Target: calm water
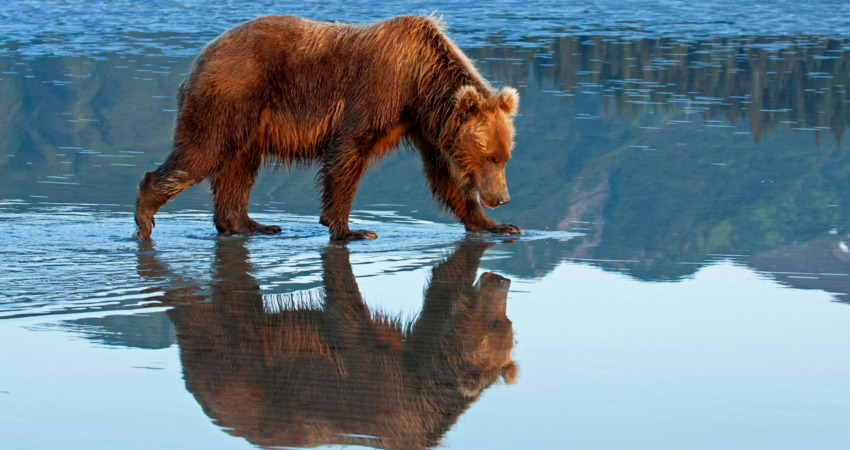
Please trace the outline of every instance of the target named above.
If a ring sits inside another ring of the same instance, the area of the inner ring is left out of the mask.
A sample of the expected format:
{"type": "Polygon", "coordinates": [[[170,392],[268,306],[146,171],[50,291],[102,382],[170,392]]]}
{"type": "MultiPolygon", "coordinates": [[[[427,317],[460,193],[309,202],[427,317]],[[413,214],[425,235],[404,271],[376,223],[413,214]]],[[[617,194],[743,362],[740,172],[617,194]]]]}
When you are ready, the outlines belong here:
{"type": "Polygon", "coordinates": [[[0,380],[0,437],[4,448],[225,448],[342,446],[475,448],[842,449],[850,447],[850,219],[847,196],[850,191],[850,7],[845,1],[717,1],[699,4],[678,1],[514,2],[292,2],[112,1],[18,1],[0,8],[0,380]],[[151,244],[131,240],[136,182],[169,154],[177,87],[202,45],[236,23],[264,14],[281,13],[361,23],[403,13],[443,13],[450,33],[494,84],[518,86],[522,98],[515,153],[507,172],[513,202],[490,213],[527,231],[518,241],[471,235],[433,207],[416,158],[404,151],[386,159],[361,182],[352,219],[379,232],[379,240],[332,246],[319,220],[312,171],[265,173],[251,195],[255,219],[284,227],[282,235],[224,239],[214,234],[206,185],[190,189],[161,210],[151,244]]]}

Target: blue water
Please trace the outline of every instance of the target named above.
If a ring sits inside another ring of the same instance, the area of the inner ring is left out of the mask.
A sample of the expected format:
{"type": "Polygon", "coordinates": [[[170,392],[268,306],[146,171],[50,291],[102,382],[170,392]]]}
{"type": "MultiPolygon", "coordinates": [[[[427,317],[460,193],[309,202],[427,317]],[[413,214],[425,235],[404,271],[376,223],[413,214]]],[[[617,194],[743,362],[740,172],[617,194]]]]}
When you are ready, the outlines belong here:
{"type": "Polygon", "coordinates": [[[814,1],[762,0],[743,2],[732,0],[705,2],[682,1],[608,0],[588,2],[536,1],[498,1],[485,3],[470,1],[444,2],[389,1],[378,4],[360,1],[326,2],[259,1],[255,2],[225,1],[220,2],[155,0],[146,2],[120,0],[107,2],[70,0],[17,1],[0,9],[0,40],[22,54],[91,55],[106,52],[156,53],[195,56],[198,48],[226,29],[257,16],[272,14],[290,14],[323,20],[363,23],[403,14],[439,14],[445,19],[456,40],[464,47],[476,47],[496,42],[513,46],[538,46],[546,38],[576,35],[591,35],[632,39],[665,37],[772,36],[814,35],[824,37],[846,37],[850,31],[850,9],[846,2],[825,0],[814,1]]]}
{"type": "Polygon", "coordinates": [[[18,1],[0,6],[0,251],[0,434],[3,448],[289,448],[305,446],[413,448],[418,445],[456,448],[847,449],[850,408],[850,216],[846,199],[850,186],[850,95],[850,6],[842,1],[384,2],[45,1],[18,1]],[[470,234],[432,204],[417,157],[405,150],[388,157],[360,182],[351,223],[378,231],[377,241],[332,245],[319,221],[314,169],[263,172],[251,196],[251,217],[283,227],[279,236],[220,237],[214,232],[205,183],[182,194],[159,212],[151,244],[132,240],[136,183],[167,156],[174,122],[176,90],[200,48],[223,31],[253,17],[275,12],[359,24],[406,13],[443,15],[449,33],[493,84],[517,86],[521,100],[514,154],[506,172],[513,202],[487,213],[526,230],[519,239],[470,234]],[[374,331],[382,323],[401,323],[397,341],[339,340],[355,326],[374,331]],[[338,304],[363,312],[366,322],[333,319],[338,304]],[[487,377],[474,358],[518,368],[487,377]],[[418,334],[405,327],[424,318],[418,334]],[[481,353],[482,337],[495,346],[481,353]]]}

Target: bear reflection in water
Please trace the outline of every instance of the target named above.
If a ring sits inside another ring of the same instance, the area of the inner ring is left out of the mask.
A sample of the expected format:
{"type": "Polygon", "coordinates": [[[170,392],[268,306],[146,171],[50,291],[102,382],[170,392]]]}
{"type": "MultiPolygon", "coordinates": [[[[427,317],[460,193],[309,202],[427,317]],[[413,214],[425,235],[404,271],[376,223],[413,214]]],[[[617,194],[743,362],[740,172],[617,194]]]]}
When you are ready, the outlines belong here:
{"type": "MultiPolygon", "coordinates": [[[[363,445],[379,448],[425,448],[438,445],[443,436],[482,392],[502,377],[507,384],[516,381],[518,366],[512,361],[513,331],[505,312],[509,279],[489,272],[474,280],[482,256],[491,243],[464,240],[453,253],[433,268],[420,315],[410,323],[403,323],[371,310],[363,302],[345,247],[330,246],[322,251],[324,294],[261,296],[243,240],[218,240],[210,302],[183,301],[168,312],[176,328],[186,386],[210,417],[229,432],[260,446],[310,447],[331,444],[363,445]]],[[[140,252],[140,275],[159,277],[164,270],[150,252],[140,252]]]]}

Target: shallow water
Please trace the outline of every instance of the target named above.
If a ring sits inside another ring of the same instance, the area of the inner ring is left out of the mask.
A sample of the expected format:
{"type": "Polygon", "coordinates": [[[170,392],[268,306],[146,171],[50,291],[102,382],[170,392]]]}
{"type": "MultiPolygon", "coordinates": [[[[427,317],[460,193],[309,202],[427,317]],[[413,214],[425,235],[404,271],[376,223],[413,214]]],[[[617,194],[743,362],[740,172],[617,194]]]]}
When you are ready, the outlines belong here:
{"type": "Polygon", "coordinates": [[[850,120],[850,10],[845,2],[711,2],[645,1],[563,5],[558,2],[464,2],[438,5],[451,34],[493,84],[518,86],[521,97],[516,149],[507,170],[512,202],[489,213],[526,230],[519,240],[472,235],[434,208],[415,157],[402,150],[368,173],[357,193],[352,222],[379,232],[379,240],[332,246],[319,222],[313,170],[264,172],[251,195],[253,217],[284,229],[276,236],[216,237],[205,185],[188,190],[161,210],[150,245],[132,240],[135,184],[168,155],[177,87],[199,48],[230,26],[262,14],[285,12],[325,20],[366,22],[401,13],[431,13],[437,6],[418,2],[268,3],[149,2],[55,0],[0,6],[0,10],[0,255],[0,428],[5,448],[225,448],[338,446],[484,448],[847,448],[850,411],[850,219],[845,198],[850,189],[850,148],[844,133],[850,120]]]}

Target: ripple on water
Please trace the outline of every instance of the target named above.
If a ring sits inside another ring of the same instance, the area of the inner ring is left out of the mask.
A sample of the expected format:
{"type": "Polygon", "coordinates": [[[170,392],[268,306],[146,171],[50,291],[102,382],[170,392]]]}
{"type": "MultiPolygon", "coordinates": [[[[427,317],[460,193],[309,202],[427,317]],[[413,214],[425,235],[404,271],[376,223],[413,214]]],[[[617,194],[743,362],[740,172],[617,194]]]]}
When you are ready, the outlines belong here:
{"type": "Polygon", "coordinates": [[[621,0],[600,0],[593,2],[539,2],[503,1],[495,4],[465,0],[421,3],[408,1],[373,2],[358,0],[337,3],[284,1],[269,2],[209,2],[202,0],[187,0],[177,3],[170,0],[93,2],[82,0],[18,1],[0,15],[0,47],[11,47],[22,54],[101,54],[106,52],[157,53],[169,55],[193,55],[213,37],[236,24],[258,16],[285,13],[317,19],[359,23],[369,22],[400,14],[430,14],[435,12],[445,18],[451,31],[462,47],[473,47],[500,42],[522,47],[533,47],[541,45],[528,37],[544,39],[556,36],[588,34],[632,39],[663,36],[707,37],[713,36],[814,34],[833,37],[850,35],[850,24],[847,20],[847,2],[830,0],[807,1],[805,9],[792,0],[757,0],[744,3],[733,0],[718,0],[711,2],[677,1],[636,1],[623,8],[621,0]]]}
{"type": "MultiPolygon", "coordinates": [[[[135,308],[156,302],[166,285],[171,289],[182,283],[188,287],[208,285],[217,245],[228,240],[242,240],[250,255],[253,277],[272,294],[313,287],[321,278],[321,250],[330,244],[326,230],[315,217],[286,214],[255,214],[258,220],[281,224],[283,232],[275,236],[220,237],[215,234],[209,213],[195,211],[159,214],[154,239],[149,243],[142,243],[131,238],[134,228],[132,216],[127,213],[99,212],[94,205],[51,205],[22,212],[0,211],[0,219],[6,226],[0,237],[0,256],[5,266],[0,278],[0,318],[85,311],[135,308]],[[174,272],[180,274],[181,280],[146,275],[141,255],[152,254],[174,272]]],[[[500,240],[513,238],[492,236],[485,234],[468,236],[460,225],[438,224],[396,216],[387,221],[387,213],[381,213],[383,221],[352,219],[352,226],[373,229],[381,237],[375,241],[354,242],[347,244],[353,255],[352,262],[366,276],[389,272],[413,270],[433,263],[458,241],[466,238],[500,240]]],[[[553,239],[562,241],[572,238],[576,233],[528,230],[521,238],[529,240],[553,239]]],[[[367,217],[375,212],[354,212],[354,216],[367,217]]]]}

